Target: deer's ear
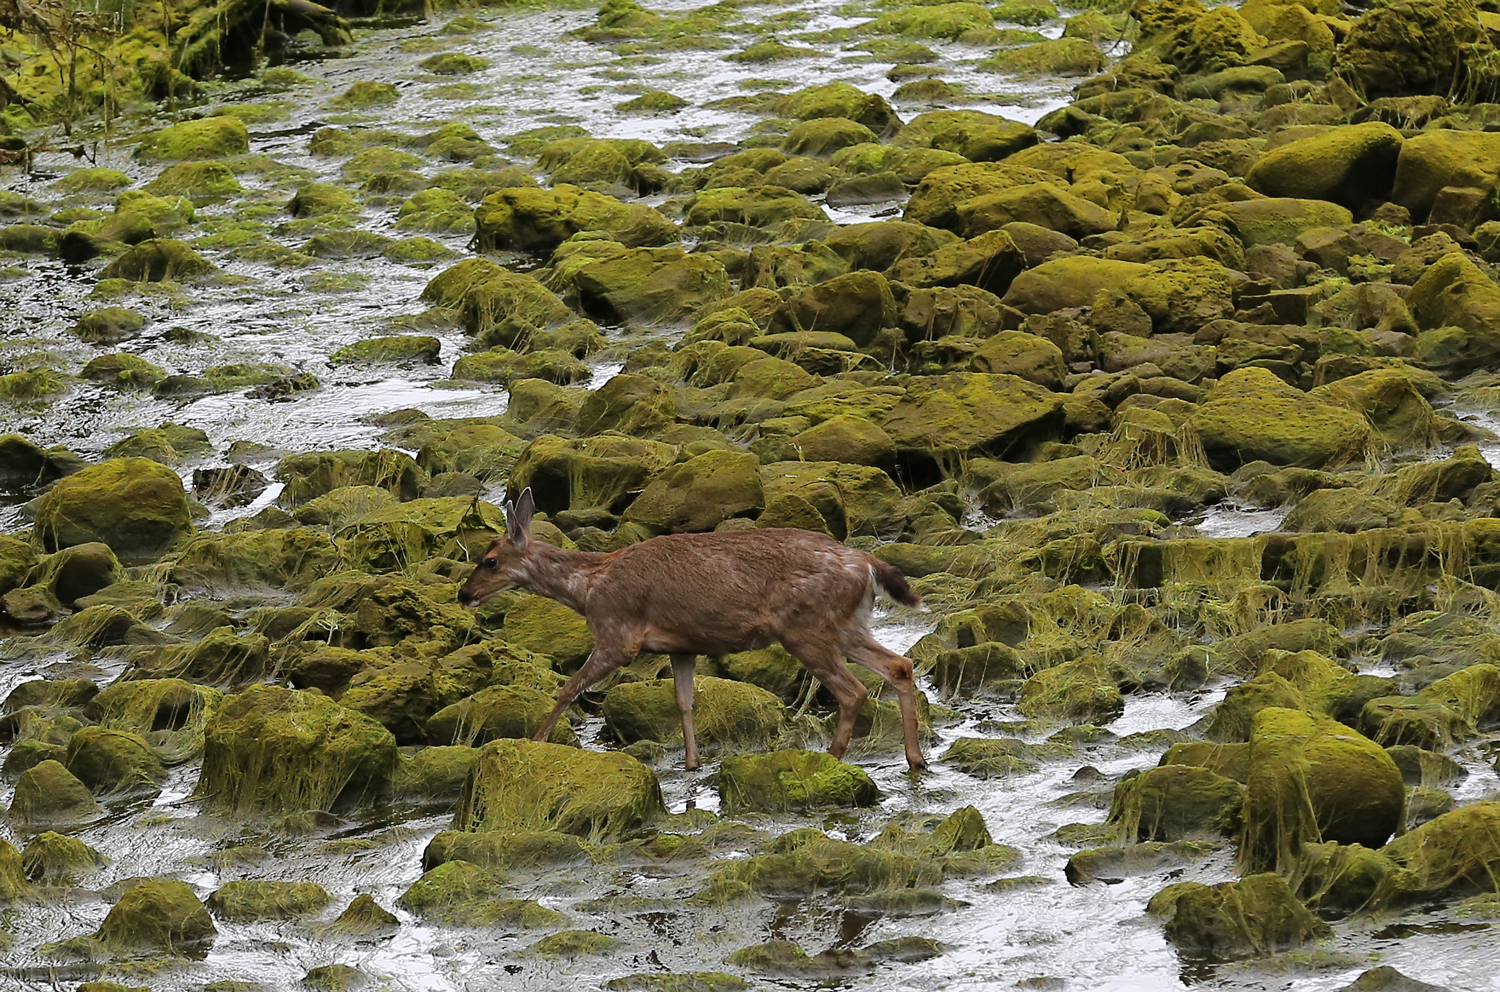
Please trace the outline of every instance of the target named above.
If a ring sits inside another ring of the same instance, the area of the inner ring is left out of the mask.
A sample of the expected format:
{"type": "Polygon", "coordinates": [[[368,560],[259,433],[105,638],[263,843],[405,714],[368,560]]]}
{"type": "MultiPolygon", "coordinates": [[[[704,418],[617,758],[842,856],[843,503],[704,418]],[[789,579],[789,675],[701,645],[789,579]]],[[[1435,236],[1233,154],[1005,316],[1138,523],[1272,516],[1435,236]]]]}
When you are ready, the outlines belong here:
{"type": "Polygon", "coordinates": [[[507,535],[511,542],[518,547],[523,547],[529,542],[531,523],[535,510],[534,498],[529,487],[509,506],[507,514],[507,535]]]}

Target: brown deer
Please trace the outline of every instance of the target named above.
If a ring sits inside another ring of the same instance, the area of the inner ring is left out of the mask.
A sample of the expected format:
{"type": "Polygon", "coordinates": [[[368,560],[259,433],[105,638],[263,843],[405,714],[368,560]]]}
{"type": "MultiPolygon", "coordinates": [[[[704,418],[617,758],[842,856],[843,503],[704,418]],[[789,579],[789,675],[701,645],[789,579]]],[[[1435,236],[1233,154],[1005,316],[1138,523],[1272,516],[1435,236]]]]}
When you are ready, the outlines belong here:
{"type": "Polygon", "coordinates": [[[562,713],[582,692],[642,652],[669,654],[684,736],[686,769],[700,766],[692,719],[695,659],[766,647],[778,641],[836,696],[840,714],[828,752],[841,758],[851,741],[856,717],[869,693],[844,662],[845,657],[883,676],[898,692],[907,762],[913,771],[927,767],[919,745],[912,661],[879,645],[867,626],[876,593],[910,607],[922,602],[896,567],[816,532],[793,529],[768,529],[658,536],[609,553],[566,550],[530,537],[534,500],[528,488],[506,510],[506,534],[493,542],[457,594],[460,603],[472,607],[492,594],[519,586],[562,603],[583,615],[596,643],[588,659],[560,690],[559,699],[533,740],[546,741],[562,713]]]}

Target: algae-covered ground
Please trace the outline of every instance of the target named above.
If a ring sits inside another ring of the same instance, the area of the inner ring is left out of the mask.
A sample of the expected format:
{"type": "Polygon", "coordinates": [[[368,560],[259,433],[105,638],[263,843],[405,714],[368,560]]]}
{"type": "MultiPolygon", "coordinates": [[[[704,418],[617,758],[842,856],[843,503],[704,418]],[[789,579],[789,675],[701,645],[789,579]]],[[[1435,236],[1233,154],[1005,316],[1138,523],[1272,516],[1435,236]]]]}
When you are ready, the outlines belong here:
{"type": "Polygon", "coordinates": [[[1192,0],[908,4],[714,3],[324,8],[300,1],[126,5],[110,16],[0,2],[0,652],[0,987],[171,990],[288,988],[718,990],[754,988],[1489,989],[1500,873],[1500,204],[1499,15],[1461,0],[1397,0],[1363,9],[1314,0],[1207,8],[1192,0]],[[456,589],[503,524],[502,502],[529,485],[542,541],[603,553],[664,533],[793,526],[825,532],[899,566],[927,606],[878,613],[877,635],[916,662],[927,773],[907,774],[896,701],[874,691],[844,762],[826,756],[834,700],[779,648],[700,660],[697,691],[702,769],[686,773],[667,659],[645,656],[584,696],[546,744],[528,741],[593,643],[581,617],[519,590],[463,610],[456,589]]]}

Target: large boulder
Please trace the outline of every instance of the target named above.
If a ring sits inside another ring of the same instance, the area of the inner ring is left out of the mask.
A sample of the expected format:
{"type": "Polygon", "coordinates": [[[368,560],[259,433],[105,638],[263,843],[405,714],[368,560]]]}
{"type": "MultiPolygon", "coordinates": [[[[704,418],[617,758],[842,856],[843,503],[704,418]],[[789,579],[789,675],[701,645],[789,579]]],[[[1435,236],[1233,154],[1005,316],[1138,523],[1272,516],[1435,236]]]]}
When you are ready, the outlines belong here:
{"type": "Polygon", "coordinates": [[[1355,21],[1337,52],[1334,70],[1367,99],[1433,94],[1448,95],[1484,81],[1486,77],[1473,72],[1474,63],[1482,54],[1493,49],[1478,6],[1467,0],[1397,0],[1372,9],[1355,21]]]}
{"type": "Polygon", "coordinates": [[[59,761],[48,759],[40,762],[23,773],[17,781],[9,811],[10,819],[25,828],[34,829],[56,826],[73,826],[97,821],[105,814],[86,786],[59,761]]]}
{"type": "Polygon", "coordinates": [[[952,373],[945,375],[908,378],[902,398],[878,423],[897,446],[899,458],[929,461],[977,455],[1000,457],[1025,450],[1029,445],[1054,437],[1062,428],[1064,416],[1061,399],[1044,388],[1010,374],[952,373]]]}
{"type": "Polygon", "coordinates": [[[650,483],[626,511],[625,519],[660,532],[691,532],[712,530],[722,522],[735,517],[754,516],[765,506],[765,500],[759,475],[759,461],[754,454],[724,450],[711,450],[669,467],[650,483]]]}
{"type": "Polygon", "coordinates": [[[1415,219],[1422,220],[1428,215],[1440,190],[1446,187],[1467,187],[1492,188],[1500,174],[1500,132],[1437,129],[1416,134],[1401,145],[1390,200],[1407,208],[1415,219]]]}
{"type": "Polygon", "coordinates": [[[1203,257],[1143,263],[1085,256],[1053,259],[1017,275],[1004,298],[1005,303],[1028,314],[1049,314],[1061,309],[1091,306],[1102,291],[1113,290],[1124,294],[1150,315],[1155,333],[1193,333],[1209,321],[1230,315],[1233,311],[1233,285],[1228,270],[1218,262],[1203,257]]]}
{"type": "MultiPolygon", "coordinates": [[[[1419,326],[1441,340],[1434,347],[1434,352],[1424,357],[1441,364],[1483,362],[1488,366],[1500,350],[1500,287],[1461,251],[1451,251],[1432,263],[1408,292],[1405,300],[1419,326]]],[[[1427,333],[1419,339],[1419,353],[1431,339],[1427,333]]]]}
{"type": "Polygon", "coordinates": [[[1500,872],[1500,802],[1484,801],[1461,806],[1437,817],[1385,845],[1379,852],[1409,872],[1405,887],[1413,894],[1429,898],[1469,894],[1473,892],[1494,892],[1500,872]]]}
{"type": "Polygon", "coordinates": [[[1250,740],[1249,775],[1244,811],[1246,856],[1255,864],[1278,869],[1294,864],[1302,845],[1331,841],[1377,849],[1404,826],[1405,790],[1401,773],[1383,747],[1329,717],[1271,706],[1256,714],[1250,740]]]}
{"type": "Polygon", "coordinates": [[[513,249],[541,253],[549,252],[575,234],[584,231],[602,231],[629,247],[663,244],[676,238],[676,228],[668,218],[652,208],[639,204],[626,204],[612,197],[567,184],[561,184],[549,190],[523,187],[502,189],[487,196],[475,213],[477,246],[481,250],[513,249]]]}
{"type": "Polygon", "coordinates": [[[238,880],[228,882],[210,894],[206,902],[207,908],[220,919],[238,922],[252,922],[262,920],[294,919],[314,914],[322,910],[330,900],[330,896],[322,886],[309,881],[238,880]]]}
{"type": "Polygon", "coordinates": [[[871,345],[881,328],[895,326],[897,310],[896,302],[885,277],[876,271],[857,270],[804,289],[788,300],[775,312],[767,329],[768,334],[810,331],[843,334],[859,347],[871,345]]]}
{"type": "Polygon", "coordinates": [[[676,448],[665,443],[606,433],[583,439],[565,439],[549,434],[534,439],[519,456],[509,476],[510,492],[531,488],[538,511],[554,514],[561,510],[614,507],[643,490],[651,478],[672,464],[676,458],[676,448]]]}
{"type": "Polygon", "coordinates": [[[584,265],[572,273],[580,304],[586,313],[603,322],[613,324],[627,322],[653,324],[669,324],[683,321],[704,305],[731,295],[729,280],[722,264],[710,254],[686,254],[678,247],[642,248],[628,250],[584,265]]]}
{"type": "Polygon", "coordinates": [[[120,557],[152,559],[192,531],[192,513],[179,476],[165,466],[146,458],[119,458],[94,465],[60,481],[39,501],[32,543],[50,553],[70,546],[95,542],[106,544],[120,557]]]}
{"type": "Polygon", "coordinates": [[[1000,229],[1011,223],[1030,223],[1077,239],[1114,230],[1119,225],[1119,218],[1101,206],[1072,192],[1066,184],[1059,182],[1044,182],[1015,187],[961,202],[957,207],[962,236],[969,237],[1000,229]]]}
{"type": "Polygon", "coordinates": [[[1246,250],[1263,245],[1294,245],[1299,237],[1309,231],[1320,228],[1347,228],[1354,219],[1348,208],[1327,200],[1286,197],[1265,197],[1216,204],[1204,210],[1199,216],[1203,219],[1226,227],[1241,243],[1246,250]]]}
{"type": "Polygon", "coordinates": [[[726,757],[722,762],[719,775],[719,790],[727,812],[746,810],[770,812],[838,807],[861,807],[875,805],[880,795],[878,788],[862,769],[842,762],[825,753],[794,750],[782,750],[769,753],[726,757]]]}
{"type": "Polygon", "coordinates": [[[1245,177],[1249,185],[1268,196],[1331,200],[1353,210],[1372,202],[1379,203],[1389,196],[1397,172],[1397,160],[1403,145],[1402,136],[1396,129],[1382,122],[1340,127],[1285,144],[1261,156],[1245,177]]]}
{"type": "Polygon", "coordinates": [[[113,950],[161,952],[199,956],[213,940],[217,932],[208,911],[185,882],[173,879],[149,879],[129,889],[109,911],[95,936],[105,946],[113,950]]]}
{"type": "MultiPolygon", "coordinates": [[[[783,725],[786,715],[782,702],[767,690],[742,682],[704,676],[695,677],[694,730],[699,743],[722,744],[740,748],[761,749],[768,747],[783,725]]],[[[602,707],[607,726],[624,743],[646,740],[669,742],[682,737],[681,715],[676,703],[675,681],[668,679],[625,683],[615,686],[606,694],[602,707]]]]}
{"type": "Polygon", "coordinates": [[[1331,928],[1299,902],[1282,877],[1271,873],[1249,875],[1239,881],[1210,886],[1195,882],[1173,883],[1151,898],[1146,911],[1166,920],[1165,934],[1184,957],[1220,961],[1263,956],[1294,949],[1312,940],[1333,936],[1331,928]]]}
{"type": "Polygon", "coordinates": [[[144,738],[126,731],[91,726],[82,728],[69,739],[65,762],[66,767],[95,794],[113,796],[155,795],[168,774],[152,747],[144,738]]]}
{"type": "Polygon", "coordinates": [[[1165,764],[1122,780],[1116,788],[1108,822],[1119,826],[1124,841],[1175,841],[1204,834],[1231,835],[1238,830],[1245,791],[1239,783],[1208,768],[1182,764],[1165,764]]]}
{"type": "Polygon", "coordinates": [[[492,741],[478,751],[455,812],[453,829],[469,831],[507,831],[547,829],[593,837],[605,837],[637,830],[665,812],[656,775],[629,755],[581,750],[560,745],[508,739],[492,741]]]}
{"type": "Polygon", "coordinates": [[[1219,380],[1192,418],[1212,465],[1229,472],[1246,462],[1262,460],[1275,464],[1315,468],[1338,465],[1362,456],[1370,439],[1370,427],[1360,414],[1301,392],[1264,368],[1250,367],[1235,370],[1219,380]]]}
{"type": "Polygon", "coordinates": [[[222,115],[179,122],[152,133],[136,148],[136,157],[145,159],[188,160],[211,159],[243,154],[248,151],[248,131],[245,123],[236,116],[222,115]]]}
{"type": "Polygon", "coordinates": [[[196,793],[212,805],[242,812],[294,813],[309,810],[325,810],[340,802],[354,802],[375,797],[386,789],[397,766],[397,744],[390,731],[369,717],[341,706],[320,693],[259,685],[225,698],[205,729],[204,762],[196,793]]]}

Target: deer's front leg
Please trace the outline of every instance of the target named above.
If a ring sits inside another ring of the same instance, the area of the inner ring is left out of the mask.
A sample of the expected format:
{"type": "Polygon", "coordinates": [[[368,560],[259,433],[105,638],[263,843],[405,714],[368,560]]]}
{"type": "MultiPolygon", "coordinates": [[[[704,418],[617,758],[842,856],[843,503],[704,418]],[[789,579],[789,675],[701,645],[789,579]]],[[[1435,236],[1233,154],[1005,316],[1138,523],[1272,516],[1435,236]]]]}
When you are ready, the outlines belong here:
{"type": "Polygon", "coordinates": [[[696,744],[693,720],[695,656],[673,654],[671,660],[676,700],[681,715],[685,747],[685,769],[690,771],[698,768],[701,764],[696,744]]]}
{"type": "Polygon", "coordinates": [[[594,650],[581,668],[561,687],[557,703],[532,739],[539,742],[548,741],[563,711],[576,700],[578,696],[621,666],[626,659],[622,652],[605,649],[596,643],[594,650]]]}

